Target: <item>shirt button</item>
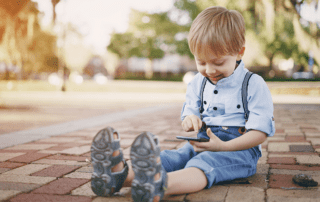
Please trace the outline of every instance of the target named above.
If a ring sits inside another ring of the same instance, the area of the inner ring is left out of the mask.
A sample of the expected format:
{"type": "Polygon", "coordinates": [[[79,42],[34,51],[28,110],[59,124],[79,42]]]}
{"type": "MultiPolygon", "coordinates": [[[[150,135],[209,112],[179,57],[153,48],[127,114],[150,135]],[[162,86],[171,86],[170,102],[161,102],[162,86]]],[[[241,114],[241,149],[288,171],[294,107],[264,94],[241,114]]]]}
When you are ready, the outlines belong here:
{"type": "Polygon", "coordinates": [[[204,100],[204,104],[207,104],[206,100],[205,102],[204,100]]]}
{"type": "Polygon", "coordinates": [[[237,107],[239,110],[241,106],[238,104],[237,107]]]}
{"type": "Polygon", "coordinates": [[[217,110],[217,107],[213,107],[213,110],[217,110]]]}
{"type": "Polygon", "coordinates": [[[216,90],[214,90],[214,94],[218,94],[218,91],[216,90]]]}

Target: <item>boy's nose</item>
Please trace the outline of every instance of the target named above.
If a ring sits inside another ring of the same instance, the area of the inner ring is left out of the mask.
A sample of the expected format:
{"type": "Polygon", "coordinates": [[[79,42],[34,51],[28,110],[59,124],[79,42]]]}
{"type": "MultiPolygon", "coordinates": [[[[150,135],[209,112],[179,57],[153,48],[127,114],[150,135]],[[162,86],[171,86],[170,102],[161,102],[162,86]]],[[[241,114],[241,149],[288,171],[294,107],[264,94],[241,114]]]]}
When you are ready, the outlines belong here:
{"type": "Polygon", "coordinates": [[[207,75],[208,74],[212,74],[216,73],[216,69],[215,71],[214,67],[207,65],[206,70],[207,75]]]}

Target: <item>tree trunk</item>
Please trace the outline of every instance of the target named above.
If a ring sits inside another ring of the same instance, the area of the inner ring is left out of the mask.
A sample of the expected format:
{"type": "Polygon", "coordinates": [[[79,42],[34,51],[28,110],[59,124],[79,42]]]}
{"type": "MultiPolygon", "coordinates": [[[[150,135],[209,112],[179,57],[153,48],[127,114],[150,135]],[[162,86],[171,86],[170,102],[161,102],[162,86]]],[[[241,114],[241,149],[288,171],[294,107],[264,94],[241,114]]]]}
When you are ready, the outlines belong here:
{"type": "Polygon", "coordinates": [[[153,60],[149,58],[148,57],[147,63],[145,67],[145,78],[150,79],[153,77],[153,65],[152,67],[153,63],[153,60]]]}

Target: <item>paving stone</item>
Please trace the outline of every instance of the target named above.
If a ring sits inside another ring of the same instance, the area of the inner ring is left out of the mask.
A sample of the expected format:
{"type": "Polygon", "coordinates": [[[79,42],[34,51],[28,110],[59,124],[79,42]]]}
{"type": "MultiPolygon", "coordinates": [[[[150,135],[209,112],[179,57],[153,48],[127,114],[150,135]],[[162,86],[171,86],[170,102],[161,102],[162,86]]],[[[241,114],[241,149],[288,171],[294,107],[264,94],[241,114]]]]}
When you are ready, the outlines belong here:
{"type": "Polygon", "coordinates": [[[291,157],[272,157],[268,159],[268,164],[294,164],[296,163],[295,158],[291,157]]]}
{"type": "Polygon", "coordinates": [[[271,201],[292,202],[300,201],[301,202],[318,202],[320,197],[320,192],[315,190],[294,190],[274,189],[268,189],[266,193],[267,193],[267,201],[271,201]]]}
{"type": "Polygon", "coordinates": [[[13,158],[12,157],[9,161],[13,162],[30,163],[32,162],[48,156],[50,156],[50,154],[36,153],[26,153],[28,154],[21,155],[17,157],[13,158]]]}
{"type": "Polygon", "coordinates": [[[11,168],[11,169],[23,166],[24,165],[26,165],[24,163],[20,163],[6,162],[0,162],[0,168],[11,168]]]}
{"type": "Polygon", "coordinates": [[[37,172],[46,168],[50,167],[50,165],[38,164],[29,164],[24,166],[23,166],[9,171],[5,173],[2,174],[5,175],[29,175],[33,173],[37,172]]]}
{"type": "Polygon", "coordinates": [[[72,156],[68,155],[58,154],[59,155],[55,155],[51,156],[45,158],[48,159],[63,160],[69,160],[82,162],[86,162],[87,157],[79,156],[72,156]]]}
{"type": "Polygon", "coordinates": [[[93,172],[93,168],[91,164],[90,166],[86,166],[81,168],[77,170],[77,172],[92,173],[93,172]]]}
{"type": "Polygon", "coordinates": [[[268,155],[269,158],[276,157],[290,157],[297,158],[299,156],[309,156],[307,155],[313,156],[317,156],[318,154],[314,152],[311,153],[307,152],[269,152],[268,155]]]}
{"type": "Polygon", "coordinates": [[[230,181],[224,182],[219,183],[219,184],[224,185],[240,186],[253,187],[257,187],[265,189],[268,187],[267,181],[267,175],[256,174],[247,178],[243,178],[230,181]]]}
{"type": "Polygon", "coordinates": [[[190,201],[223,201],[225,198],[227,194],[229,188],[226,186],[218,185],[214,185],[216,186],[213,186],[209,189],[205,189],[201,191],[196,193],[188,194],[185,199],[185,200],[190,201]]]}
{"type": "Polygon", "coordinates": [[[289,152],[290,150],[289,146],[292,145],[309,145],[311,144],[307,142],[303,143],[289,142],[291,143],[285,142],[280,142],[274,143],[276,142],[270,142],[268,145],[268,151],[271,152],[289,152]]]}
{"type": "Polygon", "coordinates": [[[91,186],[91,182],[89,182],[76,189],[71,192],[71,195],[88,196],[96,196],[96,194],[92,191],[91,186]]]}
{"type": "Polygon", "coordinates": [[[285,140],[285,136],[281,136],[277,135],[279,136],[268,137],[267,140],[269,142],[284,142],[285,140]]]}
{"type": "Polygon", "coordinates": [[[0,174],[1,174],[10,170],[10,168],[0,168],[0,174]]]}
{"type": "Polygon", "coordinates": [[[54,146],[56,147],[51,147],[51,148],[47,150],[43,150],[40,152],[49,151],[56,151],[58,154],[58,151],[61,151],[72,148],[73,147],[75,146],[70,146],[72,147],[68,146],[54,146]]]}
{"type": "Polygon", "coordinates": [[[43,142],[58,143],[74,142],[81,139],[83,138],[74,137],[70,138],[71,137],[67,138],[69,137],[62,137],[58,136],[60,137],[53,137],[46,139],[39,140],[39,142],[43,142]]]}
{"type": "Polygon", "coordinates": [[[92,173],[91,171],[91,173],[77,172],[73,172],[69,174],[64,176],[64,177],[68,178],[72,178],[87,179],[91,179],[92,173]]]}
{"type": "Polygon", "coordinates": [[[286,136],[285,139],[286,142],[306,142],[307,141],[305,137],[303,136],[286,136]]]}
{"type": "Polygon", "coordinates": [[[266,152],[262,151],[262,157],[259,158],[258,163],[259,164],[267,164],[267,162],[268,152],[266,152]]]}
{"type": "Polygon", "coordinates": [[[314,150],[312,146],[310,145],[289,145],[290,151],[291,152],[314,152],[314,150]]]}
{"type": "Polygon", "coordinates": [[[3,153],[24,153],[25,154],[38,152],[38,150],[6,150],[2,149],[1,151],[0,149],[0,154],[3,153]]]}
{"type": "Polygon", "coordinates": [[[226,202],[246,202],[250,201],[255,202],[264,202],[265,196],[264,189],[253,187],[242,187],[236,186],[238,187],[232,186],[231,186],[228,191],[225,201],[226,202]]]}
{"type": "Polygon", "coordinates": [[[293,183],[292,179],[293,175],[289,175],[275,174],[271,174],[269,177],[269,187],[272,188],[290,188],[294,187],[297,188],[302,188],[302,187],[293,183]]]}
{"type": "Polygon", "coordinates": [[[307,132],[305,133],[306,137],[320,137],[320,132],[307,132]]]}
{"type": "Polygon", "coordinates": [[[162,197],[164,198],[160,201],[162,202],[162,201],[166,202],[164,201],[171,202],[184,202],[186,197],[186,194],[181,194],[183,195],[171,195],[167,196],[169,195],[162,197]]]}
{"type": "Polygon", "coordinates": [[[60,195],[67,194],[73,190],[88,182],[90,180],[84,179],[79,179],[65,178],[61,178],[59,179],[54,181],[35,190],[31,193],[38,194],[56,194],[60,195]]]}
{"type": "Polygon", "coordinates": [[[51,154],[58,154],[59,152],[60,151],[46,150],[42,150],[37,153],[51,154]]]}
{"type": "Polygon", "coordinates": [[[91,201],[94,202],[132,202],[132,201],[131,197],[127,197],[127,198],[119,196],[115,196],[111,197],[107,197],[109,198],[103,197],[98,197],[91,201]]]}
{"type": "Polygon", "coordinates": [[[320,138],[309,138],[308,136],[307,140],[310,141],[311,141],[312,145],[320,145],[320,138]]]}
{"type": "MultiPolygon", "coordinates": [[[[54,177],[61,177],[66,174],[67,174],[79,168],[81,166],[65,165],[48,165],[51,166],[47,168],[38,172],[33,173],[32,176],[37,176],[54,177]]],[[[36,165],[38,164],[33,164],[36,165]]]]}
{"type": "Polygon", "coordinates": [[[276,132],[274,133],[284,133],[284,129],[276,129],[276,132]]]}
{"type": "Polygon", "coordinates": [[[37,184],[23,183],[7,182],[0,182],[0,190],[15,190],[23,192],[28,192],[37,188],[41,186],[42,185],[37,184]]]}
{"type": "Polygon", "coordinates": [[[77,165],[79,166],[85,165],[89,164],[86,162],[70,161],[66,160],[62,160],[46,159],[40,159],[42,160],[35,161],[32,163],[38,164],[42,164],[59,165],[77,165]]]}
{"type": "Polygon", "coordinates": [[[257,170],[256,174],[262,174],[267,175],[269,171],[269,166],[270,168],[269,164],[257,164],[257,170]]]}
{"type": "Polygon", "coordinates": [[[35,176],[17,175],[2,175],[4,174],[0,175],[0,181],[7,182],[11,182],[26,183],[41,184],[45,184],[50,182],[56,179],[55,177],[41,177],[35,176]]]}
{"type": "Polygon", "coordinates": [[[301,156],[297,156],[296,159],[299,164],[320,164],[320,158],[319,156],[309,155],[305,155],[301,156]]]}
{"type": "Polygon", "coordinates": [[[10,202],[25,202],[29,201],[36,202],[45,202],[43,201],[50,202],[90,202],[93,200],[89,197],[83,196],[72,196],[66,195],[62,196],[56,195],[40,194],[36,194],[31,193],[27,194],[22,194],[10,200],[10,202]]]}
{"type": "Polygon", "coordinates": [[[24,153],[0,153],[0,161],[6,161],[15,157],[20,156],[26,154],[24,153]]]}
{"type": "Polygon", "coordinates": [[[272,169],[280,169],[293,170],[310,171],[320,171],[320,166],[318,165],[313,166],[305,165],[283,165],[275,164],[271,164],[270,167],[272,169]]]}
{"type": "Polygon", "coordinates": [[[129,147],[123,150],[123,156],[125,160],[129,160],[130,158],[130,152],[131,148],[129,147]]]}
{"type": "Polygon", "coordinates": [[[24,144],[20,145],[17,145],[9,148],[3,149],[6,150],[42,150],[47,149],[51,147],[56,146],[56,144],[24,144]]]}
{"type": "Polygon", "coordinates": [[[286,133],[286,136],[303,136],[304,137],[305,136],[303,132],[289,132],[291,133],[286,133]]]}
{"type": "Polygon", "coordinates": [[[0,201],[8,200],[10,198],[20,193],[21,193],[21,191],[11,190],[0,190],[0,201]]]}
{"type": "MultiPolygon", "coordinates": [[[[79,143],[84,146],[86,145],[90,145],[91,147],[92,141],[91,139],[88,140],[77,140],[76,143],[79,143]]],[[[122,140],[121,139],[121,141],[122,141],[122,140]]]]}
{"type": "Polygon", "coordinates": [[[280,174],[289,175],[304,174],[314,176],[320,176],[320,171],[309,171],[293,170],[277,169],[270,169],[270,173],[273,174],[280,174]]]}
{"type": "Polygon", "coordinates": [[[68,154],[81,155],[90,151],[91,146],[82,146],[78,147],[75,147],[61,151],[58,153],[68,154]]]}

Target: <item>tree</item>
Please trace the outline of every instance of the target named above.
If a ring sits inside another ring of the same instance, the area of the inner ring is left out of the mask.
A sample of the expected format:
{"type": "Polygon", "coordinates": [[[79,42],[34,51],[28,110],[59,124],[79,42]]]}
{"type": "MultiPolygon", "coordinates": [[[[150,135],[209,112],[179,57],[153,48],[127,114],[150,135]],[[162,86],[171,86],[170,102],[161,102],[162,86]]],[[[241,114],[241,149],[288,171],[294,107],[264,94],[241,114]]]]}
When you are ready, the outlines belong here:
{"type": "Polygon", "coordinates": [[[150,14],[146,12],[140,12],[136,10],[132,9],[130,15],[129,27],[127,32],[123,33],[113,33],[111,39],[109,46],[106,48],[110,51],[116,54],[121,58],[127,59],[134,56],[144,58],[148,58],[149,62],[145,68],[146,72],[146,77],[149,78],[153,76],[152,63],[153,59],[162,58],[166,52],[173,52],[174,47],[171,46],[174,44],[174,38],[171,36],[180,31],[179,26],[169,20],[166,12],[162,13],[158,13],[150,14]]]}
{"type": "Polygon", "coordinates": [[[48,71],[55,71],[57,68],[57,63],[54,62],[56,58],[55,49],[56,37],[42,30],[39,24],[38,17],[38,11],[36,3],[28,0],[21,2],[12,1],[8,8],[0,4],[2,22],[0,25],[0,30],[4,30],[1,34],[0,43],[1,49],[3,54],[1,60],[5,61],[8,64],[14,64],[18,66],[23,74],[27,75],[33,72],[48,71]],[[14,7],[20,8],[18,10],[14,7]]]}
{"type": "MultiPolygon", "coordinates": [[[[309,3],[313,3],[315,9],[318,9],[318,2],[313,0],[263,0],[259,1],[251,0],[238,1],[234,0],[199,0],[195,1],[187,0],[176,0],[174,5],[176,10],[183,14],[188,16],[190,22],[204,9],[211,6],[223,6],[229,9],[234,9],[239,11],[244,16],[246,25],[247,51],[246,57],[250,57],[249,60],[252,65],[258,65],[266,63],[271,70],[275,57],[287,58],[292,57],[298,63],[306,65],[307,61],[306,54],[311,48],[314,52],[315,58],[320,65],[320,45],[318,40],[320,35],[319,25],[318,27],[315,22],[309,22],[309,26],[303,27],[300,22],[301,16],[300,9],[303,4],[309,3]],[[268,60],[263,59],[264,57],[268,60]]],[[[182,51],[187,47],[187,41],[185,40],[176,44],[182,47],[180,53],[188,54],[187,51],[182,51]]],[[[187,22],[184,26],[189,29],[191,24],[187,22]]]]}

